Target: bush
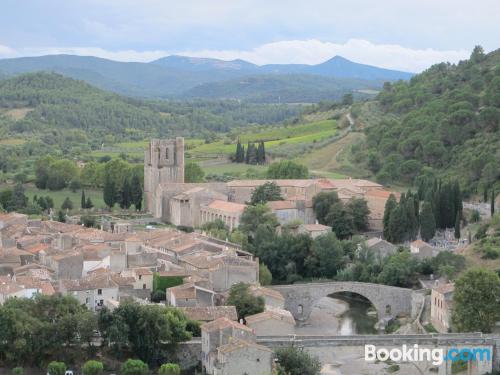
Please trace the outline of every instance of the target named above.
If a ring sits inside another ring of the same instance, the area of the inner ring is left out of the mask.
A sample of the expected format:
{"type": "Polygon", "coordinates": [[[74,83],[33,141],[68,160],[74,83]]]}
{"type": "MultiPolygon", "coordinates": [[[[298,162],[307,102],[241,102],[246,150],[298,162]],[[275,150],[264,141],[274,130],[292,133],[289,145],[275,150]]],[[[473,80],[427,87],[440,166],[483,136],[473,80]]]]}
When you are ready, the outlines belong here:
{"type": "Polygon", "coordinates": [[[104,368],[102,363],[98,361],[94,360],[88,360],[82,367],[82,374],[85,375],[101,375],[103,372],[104,368]]]}
{"type": "Polygon", "coordinates": [[[64,362],[61,362],[54,361],[50,362],[47,368],[47,371],[48,375],[65,375],[66,370],[66,366],[64,362]]]}
{"type": "Polygon", "coordinates": [[[16,367],[11,370],[11,371],[13,375],[23,375],[24,373],[24,368],[22,367],[16,367]]]}
{"type": "Polygon", "coordinates": [[[163,364],[159,369],[158,371],[158,375],[179,375],[181,374],[181,370],[178,364],[168,363],[167,364],[163,364]]]}
{"type": "Polygon", "coordinates": [[[148,365],[142,361],[133,359],[129,359],[124,363],[122,364],[121,369],[121,375],[148,375],[149,371],[148,365]]]}

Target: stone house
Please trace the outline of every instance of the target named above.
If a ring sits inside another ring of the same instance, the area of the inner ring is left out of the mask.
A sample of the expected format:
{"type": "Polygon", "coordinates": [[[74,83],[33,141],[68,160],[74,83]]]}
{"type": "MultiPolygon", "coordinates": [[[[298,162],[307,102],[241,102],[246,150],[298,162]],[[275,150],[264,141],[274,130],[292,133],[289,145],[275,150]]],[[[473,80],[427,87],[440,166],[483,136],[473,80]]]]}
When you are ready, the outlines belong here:
{"type": "Polygon", "coordinates": [[[182,307],[181,309],[188,318],[197,321],[205,323],[216,320],[220,318],[226,318],[233,321],[237,321],[237,312],[235,306],[209,306],[201,307],[197,306],[195,307],[182,307]]]}
{"type": "Polygon", "coordinates": [[[251,328],[244,325],[226,318],[220,318],[211,322],[203,324],[201,327],[202,337],[202,365],[207,374],[215,374],[218,358],[218,348],[232,342],[233,340],[238,339],[249,342],[255,342],[255,335],[251,328]]]}
{"type": "Polygon", "coordinates": [[[195,271],[200,276],[208,279],[214,291],[218,293],[228,291],[232,285],[242,282],[249,284],[254,284],[258,282],[259,278],[259,266],[258,261],[252,260],[242,257],[226,254],[219,254],[215,255],[204,253],[187,256],[182,258],[180,263],[186,270],[195,271]]]}
{"type": "Polygon", "coordinates": [[[50,252],[46,255],[41,256],[41,263],[54,270],[56,278],[61,279],[71,279],[75,280],[82,277],[83,268],[83,264],[84,260],[83,255],[80,251],[71,251],[62,253],[58,252],[50,252]]]}
{"type": "Polygon", "coordinates": [[[245,317],[246,325],[254,330],[256,336],[277,336],[294,334],[295,330],[295,321],[291,313],[287,310],[272,308],[260,313],[245,317]]]}
{"type": "Polygon", "coordinates": [[[214,306],[216,301],[216,293],[211,290],[192,283],[184,284],[169,288],[166,291],[167,304],[171,306],[180,307],[199,307],[214,306]]]}
{"type": "Polygon", "coordinates": [[[238,227],[240,222],[240,218],[246,208],[245,204],[230,202],[223,200],[214,200],[209,203],[204,205],[201,205],[200,210],[200,226],[208,222],[211,222],[218,219],[223,221],[226,225],[230,231],[238,227]]]}
{"type": "Polygon", "coordinates": [[[412,255],[420,259],[431,258],[435,256],[437,252],[437,249],[436,249],[426,242],[420,239],[419,239],[410,243],[410,251],[412,255]]]}
{"type": "Polygon", "coordinates": [[[365,242],[367,249],[374,253],[380,258],[384,258],[397,252],[397,247],[389,242],[382,239],[374,237],[369,239],[365,242]]]}
{"type": "Polygon", "coordinates": [[[312,238],[315,238],[322,235],[327,234],[332,232],[332,228],[329,226],[324,225],[320,224],[303,224],[298,227],[298,232],[301,233],[305,233],[309,234],[312,238]]]}
{"type": "Polygon", "coordinates": [[[213,374],[216,375],[256,375],[271,374],[273,369],[274,361],[274,354],[272,350],[264,346],[255,343],[242,340],[235,339],[228,343],[217,348],[217,360],[213,374]]]}
{"type": "Polygon", "coordinates": [[[451,319],[453,304],[454,283],[448,283],[446,284],[439,284],[431,289],[431,324],[441,333],[448,333],[451,329],[451,319]]]}
{"type": "Polygon", "coordinates": [[[263,297],[265,302],[266,307],[281,309],[285,308],[284,307],[285,299],[280,292],[276,291],[272,289],[260,286],[252,285],[249,290],[250,290],[251,294],[257,297],[263,297]]]}
{"type": "Polygon", "coordinates": [[[84,278],[77,280],[60,280],[59,285],[59,290],[62,294],[74,296],[81,304],[85,304],[88,309],[94,312],[100,310],[104,305],[106,300],[110,300],[119,301],[119,286],[112,278],[109,273],[102,275],[97,275],[84,278]]]}

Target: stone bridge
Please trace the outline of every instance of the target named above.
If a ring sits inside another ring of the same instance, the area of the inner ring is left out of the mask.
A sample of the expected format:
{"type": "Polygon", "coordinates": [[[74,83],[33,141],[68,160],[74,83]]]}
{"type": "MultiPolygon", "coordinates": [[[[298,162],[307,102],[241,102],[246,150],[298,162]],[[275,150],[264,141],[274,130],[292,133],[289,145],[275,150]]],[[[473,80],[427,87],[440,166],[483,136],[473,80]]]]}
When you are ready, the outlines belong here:
{"type": "Polygon", "coordinates": [[[281,293],[285,299],[285,308],[291,312],[296,320],[300,321],[307,320],[311,312],[313,306],[322,298],[336,293],[345,292],[357,293],[370,301],[376,309],[379,321],[380,320],[393,318],[399,314],[405,314],[409,316],[415,312],[413,306],[413,291],[409,289],[369,283],[355,282],[327,282],[325,283],[314,283],[272,286],[271,288],[281,293]]]}

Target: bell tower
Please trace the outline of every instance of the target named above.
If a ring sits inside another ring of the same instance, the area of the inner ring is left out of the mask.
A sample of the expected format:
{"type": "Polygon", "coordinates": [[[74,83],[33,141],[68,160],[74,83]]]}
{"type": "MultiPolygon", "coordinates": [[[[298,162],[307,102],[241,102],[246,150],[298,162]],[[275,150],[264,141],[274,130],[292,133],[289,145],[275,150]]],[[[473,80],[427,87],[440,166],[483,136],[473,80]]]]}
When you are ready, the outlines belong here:
{"type": "Polygon", "coordinates": [[[155,190],[159,184],[178,183],[184,183],[184,138],[178,137],[174,139],[151,139],[148,148],[145,152],[144,165],[144,185],[145,207],[150,212],[154,212],[155,199],[161,199],[161,197],[155,197],[155,190]]]}

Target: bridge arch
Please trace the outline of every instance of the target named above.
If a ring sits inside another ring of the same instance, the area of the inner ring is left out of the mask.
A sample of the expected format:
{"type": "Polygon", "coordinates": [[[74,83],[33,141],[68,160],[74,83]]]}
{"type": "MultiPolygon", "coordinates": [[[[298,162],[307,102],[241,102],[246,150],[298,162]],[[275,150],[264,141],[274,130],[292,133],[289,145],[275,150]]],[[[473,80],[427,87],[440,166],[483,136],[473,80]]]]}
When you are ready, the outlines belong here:
{"type": "Polygon", "coordinates": [[[312,307],[322,298],[334,294],[342,292],[347,292],[359,294],[371,302],[377,311],[378,319],[390,319],[400,314],[412,315],[412,289],[394,287],[378,284],[355,282],[328,282],[326,283],[315,283],[274,286],[273,289],[280,292],[285,299],[285,309],[289,310],[297,321],[302,321],[307,320],[312,310],[312,307]]]}

